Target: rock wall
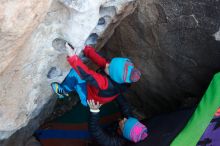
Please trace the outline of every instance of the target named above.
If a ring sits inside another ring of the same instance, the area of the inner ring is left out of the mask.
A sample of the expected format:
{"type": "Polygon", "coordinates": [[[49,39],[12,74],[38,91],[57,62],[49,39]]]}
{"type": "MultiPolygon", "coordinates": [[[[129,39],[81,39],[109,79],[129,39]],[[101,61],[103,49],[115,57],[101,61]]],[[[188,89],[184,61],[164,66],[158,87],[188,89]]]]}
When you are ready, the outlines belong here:
{"type": "Polygon", "coordinates": [[[0,49],[0,73],[8,66],[15,57],[22,47],[22,46],[26,40],[39,23],[44,17],[49,8],[52,1],[52,0],[45,1],[41,0],[30,0],[32,1],[25,0],[21,0],[11,1],[3,0],[2,2],[1,0],[0,13],[0,23],[1,21],[0,28],[0,42],[1,46],[0,49]]]}
{"type": "Polygon", "coordinates": [[[74,46],[79,54],[85,44],[89,44],[96,45],[99,50],[111,36],[111,39],[105,47],[110,56],[123,56],[131,58],[137,66],[142,72],[142,77],[140,82],[136,83],[127,95],[129,99],[139,110],[144,112],[147,117],[162,111],[173,110],[179,107],[188,106],[201,96],[206,88],[213,74],[220,70],[220,49],[220,1],[216,0],[209,1],[201,0],[176,1],[156,0],[138,0],[138,9],[121,23],[112,37],[114,30],[125,17],[134,11],[136,4],[136,0],[51,0],[47,1],[41,0],[15,0],[11,1],[3,0],[0,7],[0,122],[0,146],[23,146],[25,141],[50,113],[56,100],[51,94],[50,83],[54,81],[62,81],[70,68],[65,59],[65,52],[60,46],[59,42],[56,42],[56,38],[61,38],[66,40],[74,46]]]}
{"type": "Polygon", "coordinates": [[[132,90],[128,94],[130,95],[129,99],[139,110],[144,112],[147,117],[160,112],[171,110],[195,104],[202,95],[207,87],[214,73],[220,71],[220,6],[220,1],[216,0],[209,1],[201,0],[175,1],[177,0],[140,0],[137,8],[134,13],[125,19],[116,30],[112,37],[105,47],[110,56],[123,56],[131,58],[138,68],[142,69],[142,79],[138,83],[134,85],[132,90]]]}
{"type": "Polygon", "coordinates": [[[23,146],[25,141],[50,113],[56,99],[51,93],[50,83],[54,81],[62,81],[68,72],[70,67],[66,61],[65,51],[58,47],[60,44],[55,42],[56,38],[61,38],[67,40],[77,49],[78,55],[85,44],[95,44],[99,42],[97,46],[101,47],[111,35],[116,27],[124,17],[133,12],[136,6],[135,1],[131,0],[59,0],[51,0],[47,1],[41,0],[16,0],[12,1],[2,0],[0,8],[0,56],[0,143],[1,146],[23,146]]]}

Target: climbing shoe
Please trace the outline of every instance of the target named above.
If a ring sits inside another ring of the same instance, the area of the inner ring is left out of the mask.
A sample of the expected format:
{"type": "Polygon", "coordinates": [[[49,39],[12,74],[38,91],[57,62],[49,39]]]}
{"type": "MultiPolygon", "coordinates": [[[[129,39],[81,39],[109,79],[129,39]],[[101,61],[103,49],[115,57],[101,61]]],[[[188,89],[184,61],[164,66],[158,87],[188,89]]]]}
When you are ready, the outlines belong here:
{"type": "Polygon", "coordinates": [[[65,96],[69,96],[69,94],[65,92],[63,88],[59,83],[55,82],[54,82],[52,83],[51,84],[52,89],[59,97],[60,98],[64,98],[65,96]]]}

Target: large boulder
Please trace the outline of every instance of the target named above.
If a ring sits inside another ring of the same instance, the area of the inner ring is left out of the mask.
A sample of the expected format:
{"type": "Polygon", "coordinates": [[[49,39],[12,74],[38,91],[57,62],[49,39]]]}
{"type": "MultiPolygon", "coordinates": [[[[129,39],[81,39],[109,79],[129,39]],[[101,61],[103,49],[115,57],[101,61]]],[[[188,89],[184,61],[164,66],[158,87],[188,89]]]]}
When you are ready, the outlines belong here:
{"type": "Polygon", "coordinates": [[[211,1],[199,0],[178,1],[174,0],[140,0],[134,13],[125,19],[116,30],[114,34],[108,42],[105,48],[111,56],[122,56],[131,58],[137,67],[141,69],[142,73],[142,77],[140,81],[134,85],[130,93],[129,99],[139,110],[144,112],[148,116],[162,111],[173,110],[179,107],[189,106],[193,102],[197,102],[204,92],[208,85],[214,73],[220,71],[220,1],[216,0],[211,1]]]}
{"type": "Polygon", "coordinates": [[[51,93],[50,83],[54,81],[62,81],[70,68],[66,60],[66,56],[65,51],[58,47],[60,44],[56,42],[57,38],[61,38],[68,41],[77,49],[78,55],[86,44],[96,44],[98,39],[100,48],[113,33],[114,29],[124,17],[133,12],[136,6],[135,1],[131,0],[59,0],[51,0],[47,1],[43,0],[15,0],[11,1],[3,0],[0,7],[0,54],[0,146],[23,146],[25,141],[51,112],[56,99],[51,93]]]}
{"type": "Polygon", "coordinates": [[[22,46],[28,38],[32,32],[38,25],[40,21],[44,18],[51,4],[52,0],[45,1],[41,0],[19,0],[11,1],[3,0],[2,2],[1,0],[0,11],[0,46],[1,44],[0,51],[1,51],[0,56],[0,73],[10,64],[22,47],[22,46]]]}

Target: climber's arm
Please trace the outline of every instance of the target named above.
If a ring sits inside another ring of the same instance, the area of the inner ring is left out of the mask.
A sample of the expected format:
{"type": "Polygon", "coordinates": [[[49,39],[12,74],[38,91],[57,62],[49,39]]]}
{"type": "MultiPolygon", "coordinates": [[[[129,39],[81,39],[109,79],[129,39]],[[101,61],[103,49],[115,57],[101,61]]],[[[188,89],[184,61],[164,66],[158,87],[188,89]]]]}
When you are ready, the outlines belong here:
{"type": "Polygon", "coordinates": [[[86,46],[83,51],[86,57],[90,58],[92,61],[100,67],[106,68],[105,67],[107,62],[106,59],[101,56],[96,52],[94,48],[90,46],[86,46]]]}
{"type": "Polygon", "coordinates": [[[119,135],[113,136],[110,135],[110,134],[103,130],[99,123],[100,116],[99,111],[99,109],[101,105],[98,103],[94,103],[94,100],[90,101],[87,101],[88,104],[90,108],[89,119],[88,123],[89,131],[91,135],[100,145],[105,146],[122,146],[125,140],[118,136],[119,135]],[[97,106],[98,104],[98,108],[97,106]]]}
{"type": "Polygon", "coordinates": [[[77,55],[73,55],[73,56],[67,58],[68,61],[71,66],[75,69],[82,79],[86,81],[90,84],[96,87],[104,90],[108,88],[108,84],[109,84],[108,78],[88,68],[81,60],[77,55]]]}

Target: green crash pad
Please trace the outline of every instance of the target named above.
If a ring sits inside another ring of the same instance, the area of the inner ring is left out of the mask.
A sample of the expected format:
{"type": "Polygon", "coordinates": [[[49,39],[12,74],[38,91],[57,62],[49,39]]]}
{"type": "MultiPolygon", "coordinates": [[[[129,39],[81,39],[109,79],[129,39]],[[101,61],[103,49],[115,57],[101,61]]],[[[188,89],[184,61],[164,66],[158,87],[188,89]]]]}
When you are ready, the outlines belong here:
{"type": "Polygon", "coordinates": [[[192,116],[183,130],[179,133],[177,137],[172,141],[171,146],[196,146],[197,143],[206,129],[213,117],[217,109],[220,105],[220,73],[216,73],[218,74],[215,74],[208,88],[202,98],[200,102],[192,116]]]}

